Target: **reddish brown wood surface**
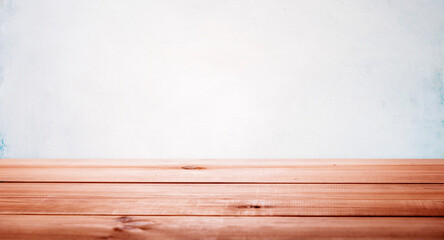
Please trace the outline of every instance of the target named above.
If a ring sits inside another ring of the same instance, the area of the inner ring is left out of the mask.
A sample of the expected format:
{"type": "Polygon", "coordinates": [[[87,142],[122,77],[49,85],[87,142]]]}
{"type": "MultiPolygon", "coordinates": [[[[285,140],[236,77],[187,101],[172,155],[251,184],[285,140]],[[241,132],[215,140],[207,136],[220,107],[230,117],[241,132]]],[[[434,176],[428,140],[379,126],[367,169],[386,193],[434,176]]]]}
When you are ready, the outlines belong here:
{"type": "Polygon", "coordinates": [[[444,183],[444,160],[436,159],[407,159],[403,165],[402,160],[377,160],[373,159],[337,160],[332,159],[326,160],[292,160],[288,159],[262,160],[160,160],[153,161],[137,159],[133,160],[44,160],[22,160],[0,160],[0,180],[7,182],[144,182],[148,183],[157,182],[191,182],[266,183],[444,183]]]}
{"type": "Polygon", "coordinates": [[[120,215],[124,214],[143,215],[239,215],[291,216],[444,216],[444,184],[429,184],[425,185],[417,184],[100,184],[78,183],[5,183],[0,185],[0,214],[47,214],[120,215]]]}
{"type": "Polygon", "coordinates": [[[363,159],[293,160],[289,159],[261,160],[139,160],[64,160],[9,159],[0,161],[0,239],[358,239],[444,239],[444,159],[363,159]]]}
{"type": "Polygon", "coordinates": [[[289,240],[300,239],[412,239],[422,240],[439,239],[444,239],[444,218],[386,217],[376,217],[372,218],[364,217],[268,217],[264,218],[254,217],[194,217],[172,216],[165,217],[153,216],[74,216],[0,215],[0,239],[5,240],[28,239],[61,239],[65,240],[80,239],[178,239],[182,240],[195,239],[285,239],[289,240]]]}

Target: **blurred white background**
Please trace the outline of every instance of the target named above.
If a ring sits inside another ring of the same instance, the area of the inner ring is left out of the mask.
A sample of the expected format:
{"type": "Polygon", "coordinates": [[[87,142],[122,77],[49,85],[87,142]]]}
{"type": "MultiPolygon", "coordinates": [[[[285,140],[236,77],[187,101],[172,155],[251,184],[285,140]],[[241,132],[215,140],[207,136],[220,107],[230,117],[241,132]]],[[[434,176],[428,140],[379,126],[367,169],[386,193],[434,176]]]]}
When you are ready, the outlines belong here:
{"type": "Polygon", "coordinates": [[[38,0],[2,0],[1,4],[0,53],[0,157],[5,158],[444,158],[444,1],[440,0],[343,0],[286,1],[282,0],[176,0],[38,0]]]}

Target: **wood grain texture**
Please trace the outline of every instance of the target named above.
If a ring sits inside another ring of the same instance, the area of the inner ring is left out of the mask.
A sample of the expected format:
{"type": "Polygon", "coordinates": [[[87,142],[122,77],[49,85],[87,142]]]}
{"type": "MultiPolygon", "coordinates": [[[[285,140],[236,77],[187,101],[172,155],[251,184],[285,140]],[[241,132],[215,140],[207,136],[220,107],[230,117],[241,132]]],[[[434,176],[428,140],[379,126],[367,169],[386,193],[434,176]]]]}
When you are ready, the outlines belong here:
{"type": "Polygon", "coordinates": [[[0,214],[91,214],[120,215],[124,214],[133,215],[218,215],[283,216],[444,216],[444,184],[303,184],[102,184],[70,183],[2,183],[0,187],[0,214]]]}
{"type": "Polygon", "coordinates": [[[204,164],[222,166],[300,166],[341,165],[361,165],[365,166],[372,165],[405,165],[409,166],[434,165],[444,165],[444,159],[0,159],[0,167],[12,166],[31,167],[44,167],[57,166],[61,167],[74,166],[97,167],[110,166],[124,166],[147,167],[189,165],[195,164],[199,165],[204,164]]]}
{"type": "Polygon", "coordinates": [[[27,239],[62,239],[66,240],[83,239],[177,239],[185,240],[190,239],[284,239],[292,240],[297,239],[420,239],[427,240],[444,238],[444,218],[408,218],[396,217],[392,218],[366,217],[176,217],[158,217],[120,216],[113,217],[99,216],[52,216],[0,215],[0,239],[6,240],[27,239]]]}
{"type": "Polygon", "coordinates": [[[171,160],[115,159],[108,160],[88,159],[71,160],[67,159],[10,159],[0,161],[0,239],[220,239],[444,239],[444,159],[318,159],[314,160],[298,159],[171,160]]]}
{"type": "Polygon", "coordinates": [[[143,182],[147,183],[164,182],[177,182],[256,183],[444,183],[444,159],[416,159],[404,160],[400,159],[382,160],[367,159],[341,160],[330,159],[326,160],[299,160],[287,159],[265,160],[146,160],[139,159],[133,160],[82,160],[48,159],[44,160],[26,159],[0,160],[0,181],[9,182],[143,182]]]}

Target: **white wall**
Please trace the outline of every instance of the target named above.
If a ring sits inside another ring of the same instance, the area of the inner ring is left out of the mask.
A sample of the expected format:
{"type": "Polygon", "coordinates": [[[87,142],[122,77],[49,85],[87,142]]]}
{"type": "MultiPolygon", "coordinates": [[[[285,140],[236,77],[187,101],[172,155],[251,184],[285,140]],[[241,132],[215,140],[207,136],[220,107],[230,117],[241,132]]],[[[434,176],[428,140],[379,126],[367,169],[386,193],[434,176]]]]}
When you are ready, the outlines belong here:
{"type": "Polygon", "coordinates": [[[444,0],[400,0],[394,1],[372,0],[318,0],[314,1],[276,0],[176,0],[38,0],[3,0],[1,4],[1,29],[0,137],[0,158],[273,158],[444,158],[444,0]]]}

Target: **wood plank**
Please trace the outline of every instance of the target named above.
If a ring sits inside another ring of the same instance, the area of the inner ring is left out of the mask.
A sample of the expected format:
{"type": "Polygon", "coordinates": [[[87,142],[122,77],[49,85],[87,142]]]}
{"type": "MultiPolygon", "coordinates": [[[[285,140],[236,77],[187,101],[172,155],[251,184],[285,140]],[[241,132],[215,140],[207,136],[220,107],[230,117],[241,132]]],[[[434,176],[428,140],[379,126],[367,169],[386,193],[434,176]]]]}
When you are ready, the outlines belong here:
{"type": "Polygon", "coordinates": [[[89,167],[116,166],[125,166],[146,167],[188,165],[197,165],[204,164],[220,166],[307,166],[330,165],[444,165],[444,159],[0,159],[0,167],[17,166],[17,167],[36,166],[44,167],[53,166],[85,166],[89,167]]]}
{"type": "Polygon", "coordinates": [[[112,184],[46,183],[1,183],[0,188],[0,214],[79,214],[92,215],[96,214],[117,215],[214,215],[287,216],[444,216],[444,184],[438,184],[112,184]]]}
{"type": "Polygon", "coordinates": [[[144,160],[140,159],[132,160],[99,160],[95,159],[87,160],[83,159],[75,160],[56,159],[50,160],[20,159],[0,160],[0,181],[7,182],[143,182],[147,183],[162,182],[178,182],[259,183],[444,183],[444,159],[406,159],[366,160],[360,159],[336,160],[332,159],[320,160],[283,159],[269,160],[184,160],[144,160]]]}
{"type": "Polygon", "coordinates": [[[62,239],[66,240],[83,239],[222,239],[341,239],[416,239],[428,240],[444,238],[444,218],[430,218],[396,217],[392,218],[368,217],[237,217],[170,217],[120,216],[116,217],[96,216],[78,216],[0,215],[0,239],[6,240],[27,239],[62,239]]]}

